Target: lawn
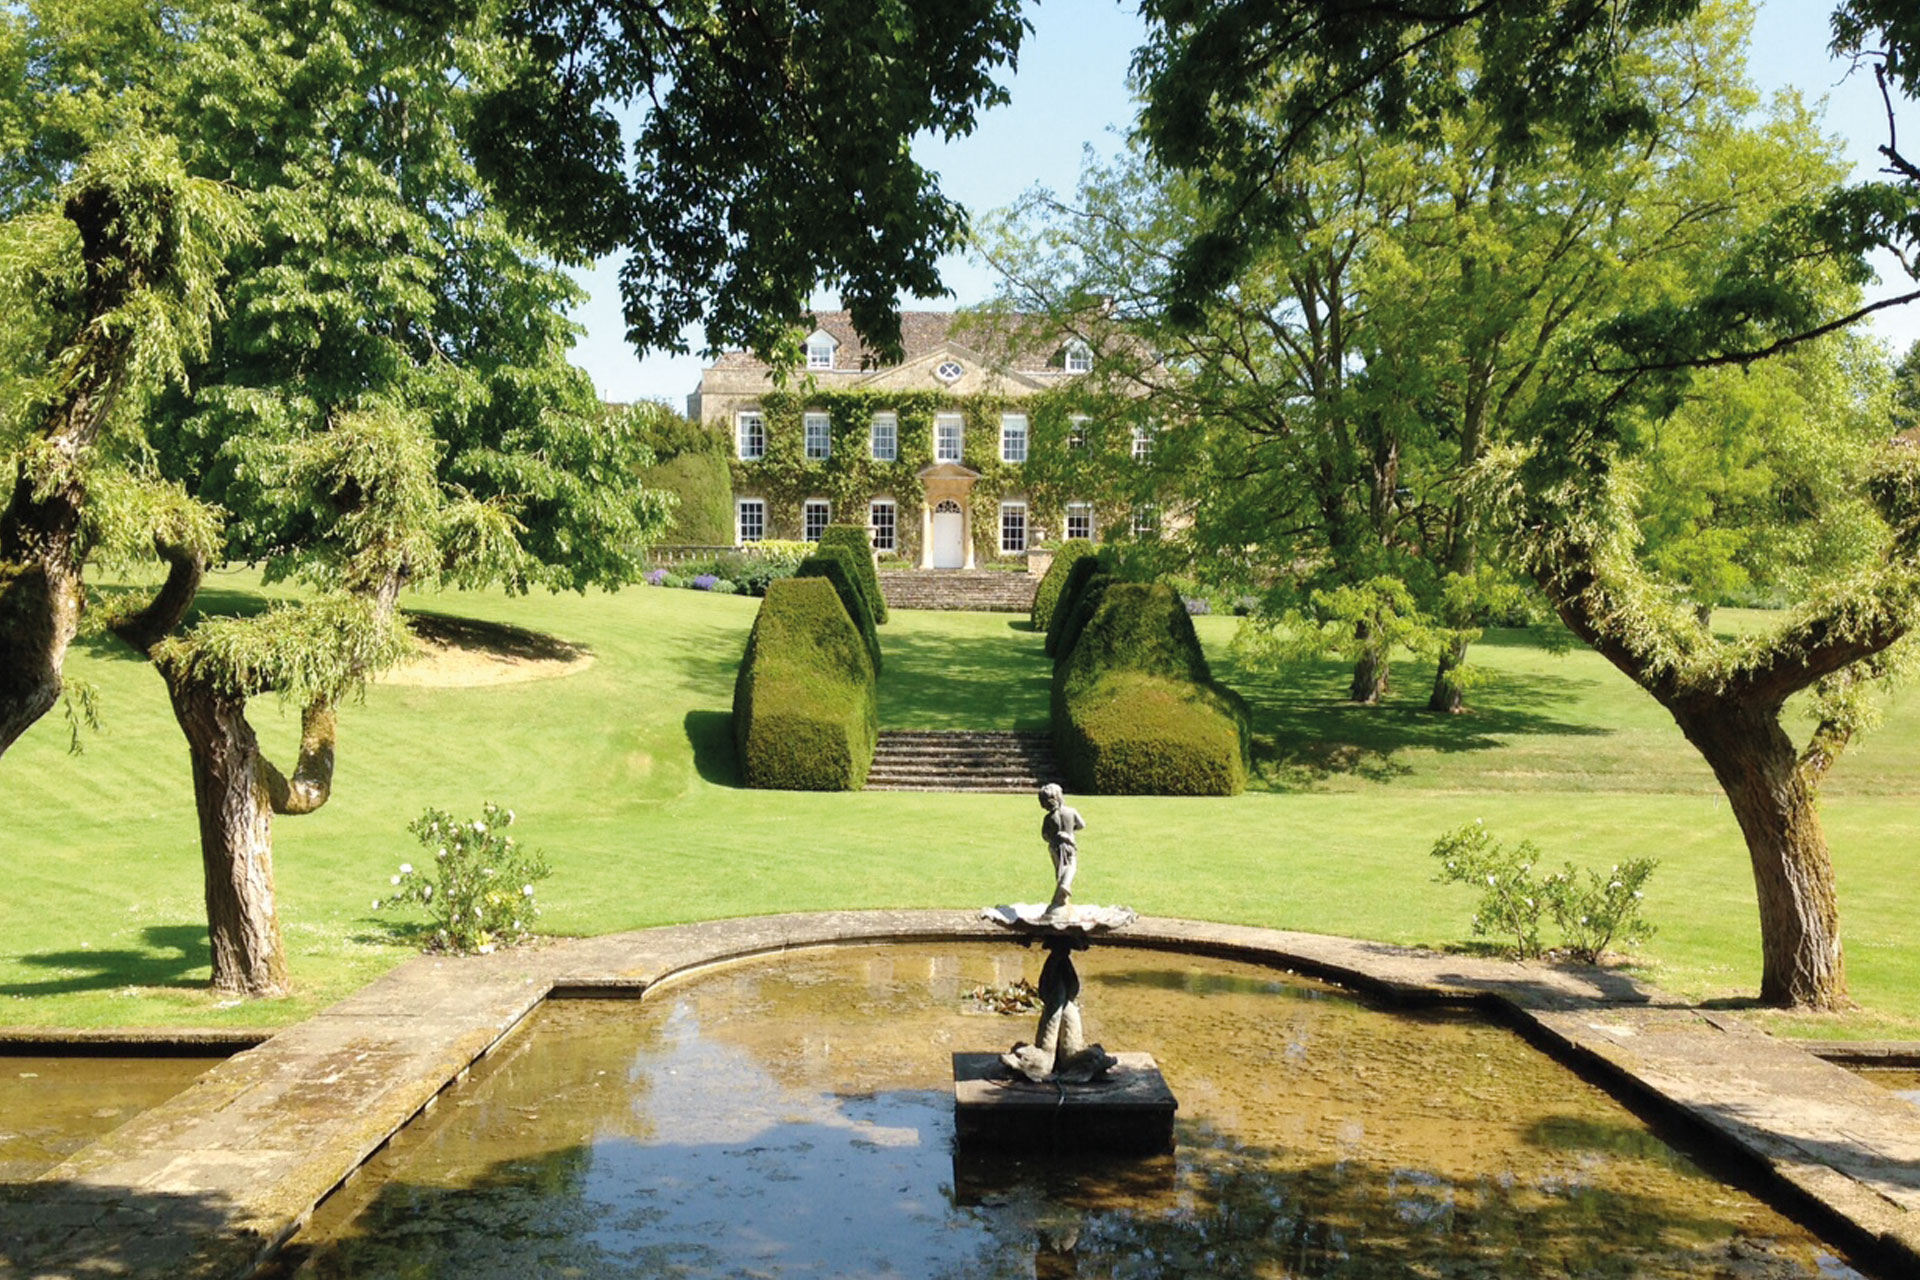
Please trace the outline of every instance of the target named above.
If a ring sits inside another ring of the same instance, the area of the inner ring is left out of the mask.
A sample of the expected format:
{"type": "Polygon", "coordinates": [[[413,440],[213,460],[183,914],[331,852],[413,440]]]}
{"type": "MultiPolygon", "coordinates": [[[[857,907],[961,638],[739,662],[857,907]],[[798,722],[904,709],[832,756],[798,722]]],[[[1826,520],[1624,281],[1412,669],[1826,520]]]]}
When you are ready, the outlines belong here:
{"type": "MultiPolygon", "coordinates": [[[[344,711],[335,798],[316,814],[276,822],[279,903],[298,993],[274,1002],[219,1002],[203,989],[208,964],[187,756],[156,675],[111,641],[87,642],[72,655],[68,672],[98,688],[106,727],[73,756],[57,713],[0,758],[0,819],[11,882],[0,911],[0,1025],[279,1024],[307,1015],[409,955],[397,917],[370,909],[399,862],[418,856],[405,825],[429,805],[471,814],[488,798],[516,808],[521,836],[546,852],[556,872],[542,887],[545,931],[582,935],[718,916],[838,907],[971,906],[1044,893],[1050,875],[1031,798],[757,792],[737,786],[728,721],[733,674],[757,600],[638,588],[615,596],[434,595],[409,607],[530,627],[591,648],[593,664],[566,677],[474,689],[380,684],[344,711]]],[[[1431,883],[1427,849],[1443,830],[1482,817],[1502,839],[1532,838],[1549,856],[1602,866],[1632,854],[1660,857],[1647,905],[1660,931],[1638,961],[1646,976],[1689,998],[1739,1001],[1758,986],[1757,923],[1743,845],[1707,771],[1658,707],[1588,651],[1554,656],[1522,633],[1495,633],[1474,652],[1483,672],[1468,715],[1438,719],[1421,712],[1431,671],[1411,662],[1396,670],[1393,701],[1375,710],[1343,706],[1337,664],[1281,673],[1245,670],[1227,652],[1235,621],[1204,617],[1199,626],[1224,678],[1250,697],[1256,717],[1256,788],[1237,799],[1074,798],[1088,822],[1079,887],[1089,900],[1125,902],[1144,911],[1445,946],[1465,943],[1471,894],[1431,883]]],[[[1843,921],[1857,1014],[1772,1019],[1792,1034],[1920,1037],[1920,881],[1909,868],[1920,811],[1920,712],[1898,703],[1882,728],[1836,767],[1824,814],[1841,878],[1843,921]]],[[[900,612],[881,634],[888,655],[880,706],[884,727],[1044,728],[1048,675],[1037,637],[1011,616],[900,612]]],[[[255,720],[269,749],[291,753],[298,715],[263,699],[255,720]]],[[[256,577],[220,574],[220,589],[258,595],[256,577]]]]}

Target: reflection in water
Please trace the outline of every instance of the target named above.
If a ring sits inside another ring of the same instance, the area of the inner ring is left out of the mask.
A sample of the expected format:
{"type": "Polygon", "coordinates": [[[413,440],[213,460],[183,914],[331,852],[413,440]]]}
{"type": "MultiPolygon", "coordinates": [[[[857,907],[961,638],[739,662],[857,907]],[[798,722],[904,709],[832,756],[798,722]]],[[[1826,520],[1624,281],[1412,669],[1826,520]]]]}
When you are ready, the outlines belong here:
{"type": "Polygon", "coordinates": [[[1920,1070],[1908,1068],[1861,1068],[1856,1073],[1916,1105],[1920,1105],[1920,1070]]]}
{"type": "Polygon", "coordinates": [[[1258,967],[1105,948],[1083,955],[1091,1039],[1155,1054],[1181,1099],[1177,1153],[1154,1160],[1078,1163],[953,1153],[950,1053],[998,1047],[1027,1027],[965,1008],[964,991],[1010,978],[1006,948],[898,948],[818,952],[716,971],[634,1003],[555,1003],[321,1210],[281,1267],[317,1277],[765,1276],[978,1277],[1714,1277],[1732,1280],[1857,1276],[1797,1225],[1703,1171],[1606,1096],[1499,1029],[1454,1016],[1383,1014],[1331,989],[1258,967]]]}
{"type": "Polygon", "coordinates": [[[0,1055],[0,1185],[27,1182],[139,1113],[170,1098],[219,1061],[220,1057],[145,1056],[141,1057],[0,1055]]]}

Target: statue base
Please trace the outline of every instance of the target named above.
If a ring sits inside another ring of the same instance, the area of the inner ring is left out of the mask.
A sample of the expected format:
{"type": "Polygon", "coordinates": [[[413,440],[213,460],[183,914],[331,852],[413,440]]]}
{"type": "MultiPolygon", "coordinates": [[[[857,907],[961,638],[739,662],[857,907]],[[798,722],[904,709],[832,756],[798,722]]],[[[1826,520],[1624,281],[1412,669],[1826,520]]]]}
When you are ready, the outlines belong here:
{"type": "Polygon", "coordinates": [[[961,1145],[1070,1154],[1093,1151],[1138,1154],[1164,1153],[1173,1150],[1173,1123],[1178,1104],[1151,1054],[1119,1053],[1115,1067],[1092,1084],[1034,1083],[1006,1068],[999,1053],[953,1053],[956,1137],[961,1145]]]}

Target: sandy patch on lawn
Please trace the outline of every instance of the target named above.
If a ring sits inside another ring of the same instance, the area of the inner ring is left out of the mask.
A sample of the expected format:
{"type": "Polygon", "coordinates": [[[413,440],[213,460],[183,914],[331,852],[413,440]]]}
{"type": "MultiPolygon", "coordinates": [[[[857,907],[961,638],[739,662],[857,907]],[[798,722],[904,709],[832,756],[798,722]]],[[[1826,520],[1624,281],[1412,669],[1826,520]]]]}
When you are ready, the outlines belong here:
{"type": "Polygon", "coordinates": [[[473,687],[538,680],[574,674],[593,663],[591,651],[552,636],[507,625],[435,614],[409,612],[407,618],[418,643],[418,655],[381,676],[379,683],[419,687],[473,687]]]}

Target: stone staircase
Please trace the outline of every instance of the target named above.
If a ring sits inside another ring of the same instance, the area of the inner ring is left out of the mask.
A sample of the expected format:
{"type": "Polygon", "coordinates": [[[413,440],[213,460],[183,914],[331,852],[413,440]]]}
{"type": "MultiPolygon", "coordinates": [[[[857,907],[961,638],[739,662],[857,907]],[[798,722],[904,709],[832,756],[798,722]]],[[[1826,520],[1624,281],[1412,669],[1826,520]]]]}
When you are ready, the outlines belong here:
{"type": "Polygon", "coordinates": [[[874,762],[865,787],[869,790],[1003,793],[1032,792],[1045,782],[1061,782],[1048,732],[895,730],[880,732],[874,762]]]}
{"type": "Polygon", "coordinates": [[[917,570],[891,570],[878,573],[882,591],[889,609],[918,609],[963,611],[1030,612],[1039,579],[1029,574],[1009,571],[917,570]]]}

